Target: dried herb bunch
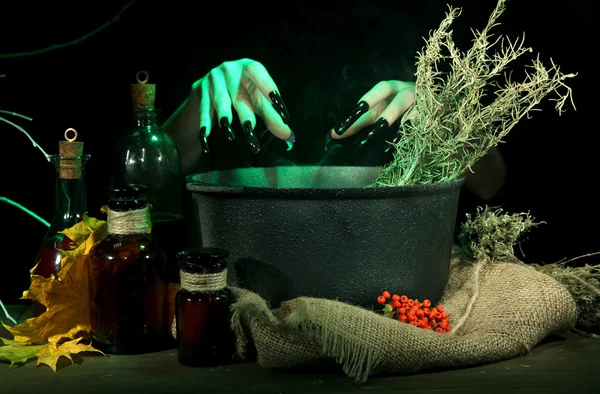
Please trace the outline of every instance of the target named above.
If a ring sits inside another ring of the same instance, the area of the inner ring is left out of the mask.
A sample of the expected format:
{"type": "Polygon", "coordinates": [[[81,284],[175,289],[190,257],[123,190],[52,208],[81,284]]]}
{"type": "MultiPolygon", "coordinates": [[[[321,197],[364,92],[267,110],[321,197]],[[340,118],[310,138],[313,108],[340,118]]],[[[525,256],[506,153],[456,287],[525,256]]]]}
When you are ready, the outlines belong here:
{"type": "MultiPolygon", "coordinates": [[[[476,261],[493,263],[498,261],[525,264],[515,257],[514,249],[523,234],[543,222],[537,222],[527,213],[508,214],[499,209],[495,210],[488,208],[483,209],[479,208],[475,216],[467,215],[467,220],[463,223],[459,237],[460,241],[458,249],[462,256],[467,259],[475,259],[476,261]]],[[[572,262],[579,259],[600,255],[600,251],[550,264],[527,264],[528,266],[552,277],[564,286],[572,296],[576,303],[578,313],[577,328],[588,334],[600,333],[600,266],[596,265],[572,266],[572,262]]]]}
{"type": "Polygon", "coordinates": [[[396,150],[392,162],[384,167],[374,186],[401,186],[413,184],[426,184],[451,181],[461,177],[473,164],[501,141],[513,127],[550,93],[556,93],[556,110],[561,113],[567,100],[573,105],[570,88],[564,82],[577,74],[563,74],[551,60],[551,68],[546,68],[538,56],[531,63],[522,82],[513,82],[506,69],[511,62],[533,50],[524,46],[522,39],[511,40],[503,35],[495,39],[490,30],[499,25],[497,21],[505,9],[506,0],[499,0],[484,29],[480,32],[474,31],[473,46],[466,52],[461,52],[454,44],[450,27],[461,12],[460,8],[449,7],[449,11],[438,29],[432,32],[423,49],[417,56],[416,80],[414,105],[402,119],[399,131],[403,137],[394,145],[396,150]],[[494,90],[493,99],[489,105],[483,105],[482,99],[490,94],[489,90],[494,90]],[[440,71],[442,61],[447,63],[449,72],[440,71]]]}
{"type": "Polygon", "coordinates": [[[580,257],[556,263],[533,266],[538,270],[552,277],[562,284],[571,294],[576,302],[578,314],[577,324],[577,328],[587,333],[597,337],[600,332],[600,266],[596,265],[586,265],[578,267],[573,267],[568,265],[574,260],[599,254],[597,253],[592,253],[580,257]]]}
{"type": "Polygon", "coordinates": [[[502,209],[493,210],[489,208],[484,209],[480,207],[474,217],[470,214],[466,215],[467,220],[462,224],[459,236],[459,249],[462,255],[480,261],[512,261],[516,259],[514,248],[518,243],[522,235],[543,222],[535,222],[529,213],[521,213],[511,214],[503,213],[502,209]]]}

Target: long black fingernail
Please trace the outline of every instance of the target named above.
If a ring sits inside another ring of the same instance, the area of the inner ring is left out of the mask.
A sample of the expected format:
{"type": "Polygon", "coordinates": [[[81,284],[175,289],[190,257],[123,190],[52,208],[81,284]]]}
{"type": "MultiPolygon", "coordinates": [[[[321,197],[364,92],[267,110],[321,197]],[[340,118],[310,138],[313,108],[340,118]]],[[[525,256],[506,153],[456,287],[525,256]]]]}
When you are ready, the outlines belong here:
{"type": "Polygon", "coordinates": [[[258,141],[253,131],[251,122],[249,121],[245,121],[242,126],[243,132],[249,145],[253,153],[255,154],[259,153],[261,149],[258,141]]]}
{"type": "Polygon", "coordinates": [[[235,134],[234,134],[229,121],[227,117],[222,117],[220,120],[220,126],[221,130],[225,131],[227,140],[232,142],[235,138],[235,134]]]}
{"type": "Polygon", "coordinates": [[[273,91],[268,95],[271,100],[274,108],[279,114],[285,124],[288,124],[291,119],[289,112],[282,99],[280,95],[275,91],[273,91]]]}
{"type": "Polygon", "coordinates": [[[356,140],[355,144],[360,146],[364,146],[366,144],[374,138],[382,133],[382,130],[389,128],[389,124],[386,119],[380,118],[372,125],[367,128],[360,134],[365,136],[356,140]]]}
{"type": "Polygon", "coordinates": [[[399,133],[396,133],[394,137],[392,139],[388,140],[386,140],[386,148],[384,149],[384,153],[387,153],[391,151],[398,142],[399,141],[401,137],[399,133]]]}
{"type": "Polygon", "coordinates": [[[291,136],[287,139],[285,141],[288,147],[287,151],[291,150],[295,141],[295,135],[292,131],[291,133],[291,136]]]}
{"type": "Polygon", "coordinates": [[[364,101],[360,101],[357,105],[352,111],[350,115],[336,127],[334,129],[335,133],[339,135],[343,134],[345,131],[365,113],[369,110],[369,104],[364,101]]]}
{"type": "Polygon", "coordinates": [[[328,151],[329,148],[331,143],[332,143],[333,138],[331,137],[331,133],[332,132],[328,131],[325,137],[325,151],[328,151]]]}
{"type": "Polygon", "coordinates": [[[207,154],[209,153],[208,144],[206,133],[206,127],[201,127],[199,133],[199,139],[202,150],[203,153],[207,154]]]}

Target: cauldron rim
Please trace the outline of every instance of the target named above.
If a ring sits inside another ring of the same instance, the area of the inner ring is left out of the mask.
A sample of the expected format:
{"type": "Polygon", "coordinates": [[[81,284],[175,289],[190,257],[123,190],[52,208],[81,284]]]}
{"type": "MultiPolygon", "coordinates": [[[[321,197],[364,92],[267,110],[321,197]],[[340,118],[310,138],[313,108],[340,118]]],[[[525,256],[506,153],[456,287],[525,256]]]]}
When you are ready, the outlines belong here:
{"type": "MultiPolygon", "coordinates": [[[[372,187],[368,185],[361,187],[265,187],[230,185],[219,184],[212,182],[206,182],[199,180],[200,176],[212,174],[238,172],[250,169],[244,168],[235,169],[187,175],[187,188],[190,192],[219,197],[232,197],[285,198],[295,199],[300,198],[318,199],[322,198],[345,199],[366,199],[411,197],[443,194],[451,192],[461,188],[466,180],[464,176],[452,181],[429,184],[419,184],[403,186],[377,187],[372,187]]],[[[333,169],[374,172],[377,168],[371,167],[332,167],[328,170],[333,169]]],[[[277,169],[287,167],[268,167],[266,168],[251,168],[255,171],[260,170],[273,171],[277,169]]],[[[295,166],[290,168],[300,169],[314,166],[295,166]]]]}

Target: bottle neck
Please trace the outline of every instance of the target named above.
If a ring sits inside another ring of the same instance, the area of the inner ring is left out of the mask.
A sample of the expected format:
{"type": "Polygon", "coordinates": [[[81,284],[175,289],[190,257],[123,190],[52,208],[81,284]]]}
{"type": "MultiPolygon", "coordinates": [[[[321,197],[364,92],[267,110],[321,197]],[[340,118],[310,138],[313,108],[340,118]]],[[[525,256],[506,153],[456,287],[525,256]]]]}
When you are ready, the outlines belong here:
{"type": "Polygon", "coordinates": [[[73,159],[62,159],[57,155],[51,156],[51,160],[55,166],[56,171],[55,194],[55,213],[48,233],[53,235],[59,232],[71,227],[83,219],[83,215],[87,209],[87,205],[85,179],[85,167],[89,159],[89,155],[73,159]]]}
{"type": "Polygon", "coordinates": [[[192,292],[208,292],[222,290],[227,286],[227,269],[222,270],[224,271],[213,273],[201,273],[183,270],[180,271],[180,283],[182,289],[192,292]]]}
{"type": "Polygon", "coordinates": [[[133,126],[141,128],[150,128],[157,125],[157,115],[160,111],[151,107],[150,109],[133,109],[133,126]]]}
{"type": "Polygon", "coordinates": [[[150,214],[147,205],[143,205],[142,207],[137,207],[133,209],[124,209],[114,210],[109,207],[107,210],[107,224],[109,234],[122,235],[146,234],[150,233],[151,227],[150,214]]]}

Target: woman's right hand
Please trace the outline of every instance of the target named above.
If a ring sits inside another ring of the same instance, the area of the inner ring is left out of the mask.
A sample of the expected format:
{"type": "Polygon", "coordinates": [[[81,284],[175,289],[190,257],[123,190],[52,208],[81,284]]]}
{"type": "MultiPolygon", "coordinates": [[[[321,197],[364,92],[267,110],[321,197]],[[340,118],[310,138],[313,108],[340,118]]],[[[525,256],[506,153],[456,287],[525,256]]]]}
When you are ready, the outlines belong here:
{"type": "Polygon", "coordinates": [[[259,62],[249,59],[241,59],[225,62],[214,68],[205,76],[193,84],[192,91],[199,98],[199,136],[203,152],[207,153],[209,149],[207,142],[208,137],[212,131],[213,120],[217,117],[220,128],[230,141],[236,137],[231,127],[232,119],[232,108],[237,112],[244,137],[254,153],[260,152],[260,145],[254,133],[256,125],[256,115],[260,116],[271,133],[288,144],[288,151],[292,148],[295,137],[288,125],[290,116],[275,83],[264,66],[259,62]]]}

